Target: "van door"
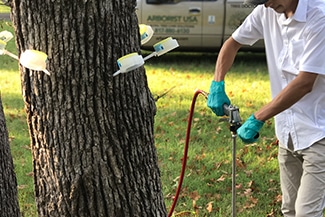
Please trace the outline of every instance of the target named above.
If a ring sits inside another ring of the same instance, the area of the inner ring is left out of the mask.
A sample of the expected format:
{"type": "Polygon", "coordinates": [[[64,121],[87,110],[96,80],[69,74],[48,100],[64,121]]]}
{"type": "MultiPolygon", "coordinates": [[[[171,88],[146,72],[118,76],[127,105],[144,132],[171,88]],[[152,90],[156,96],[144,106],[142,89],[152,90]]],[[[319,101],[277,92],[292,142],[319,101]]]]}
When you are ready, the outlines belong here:
{"type": "Polygon", "coordinates": [[[226,8],[227,14],[226,13],[225,32],[226,39],[227,38],[238,28],[252,10],[255,7],[246,5],[243,4],[243,0],[227,0],[226,8]]]}
{"type": "MultiPolygon", "coordinates": [[[[227,0],[226,9],[225,30],[225,40],[229,37],[230,37],[233,32],[240,26],[247,16],[251,13],[254,8],[254,6],[245,5],[243,4],[243,0],[227,0]]],[[[260,40],[252,46],[245,46],[241,49],[243,50],[264,50],[264,44],[263,40],[260,40]]]]}
{"type": "Polygon", "coordinates": [[[210,50],[218,50],[221,46],[223,41],[224,35],[224,25],[225,11],[224,3],[225,5],[225,0],[203,0],[202,31],[202,48],[207,51],[210,50]]]}
{"type": "Polygon", "coordinates": [[[243,4],[243,0],[204,0],[203,5],[204,14],[203,15],[203,47],[207,50],[219,50],[226,39],[230,37],[233,32],[237,29],[247,16],[254,8],[243,4]]]}
{"type": "Polygon", "coordinates": [[[152,45],[170,36],[176,39],[182,48],[198,47],[198,48],[202,46],[202,40],[201,36],[202,32],[202,0],[192,1],[194,0],[142,0],[139,3],[138,8],[141,12],[137,15],[142,17],[138,19],[144,24],[149,25],[154,29],[154,34],[152,38],[149,42],[144,45],[144,48],[152,48],[152,45]]]}

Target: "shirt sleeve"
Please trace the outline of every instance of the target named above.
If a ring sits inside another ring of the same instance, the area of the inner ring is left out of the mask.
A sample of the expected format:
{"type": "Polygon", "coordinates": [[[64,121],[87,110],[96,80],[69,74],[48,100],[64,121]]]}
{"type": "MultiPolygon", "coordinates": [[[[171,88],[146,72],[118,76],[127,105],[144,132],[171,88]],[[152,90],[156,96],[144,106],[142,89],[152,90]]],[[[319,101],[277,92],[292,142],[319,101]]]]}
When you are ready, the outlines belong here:
{"type": "Polygon", "coordinates": [[[244,45],[248,45],[252,46],[254,43],[263,38],[263,30],[262,19],[265,19],[262,17],[263,13],[263,9],[264,5],[259,5],[249,14],[241,25],[236,29],[232,35],[233,38],[239,43],[244,45]]]}
{"type": "Polygon", "coordinates": [[[325,75],[325,62],[323,59],[325,56],[325,17],[314,16],[309,20],[307,21],[306,26],[306,30],[304,35],[304,39],[305,43],[304,50],[300,62],[299,67],[299,71],[311,72],[320,74],[325,75]]]}

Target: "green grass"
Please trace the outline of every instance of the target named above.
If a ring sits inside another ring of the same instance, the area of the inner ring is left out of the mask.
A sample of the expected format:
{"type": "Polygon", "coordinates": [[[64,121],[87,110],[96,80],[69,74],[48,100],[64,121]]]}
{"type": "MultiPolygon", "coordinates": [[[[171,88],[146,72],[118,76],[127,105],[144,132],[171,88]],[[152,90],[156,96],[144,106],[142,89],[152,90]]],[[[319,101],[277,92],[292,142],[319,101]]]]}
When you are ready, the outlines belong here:
{"type": "MultiPolygon", "coordinates": [[[[195,89],[208,91],[213,75],[216,54],[186,53],[173,52],[166,55],[148,60],[145,65],[149,86],[155,97],[171,90],[157,101],[157,114],[155,118],[155,135],[166,205],[169,211],[178,184],[183,154],[189,110],[195,89]]],[[[189,147],[188,162],[182,190],[175,212],[175,216],[231,216],[231,161],[232,140],[227,121],[214,115],[206,105],[206,99],[200,95],[197,99],[189,147]]],[[[273,119],[266,123],[261,132],[261,137],[257,143],[245,145],[237,138],[237,216],[249,217],[272,216],[279,216],[280,202],[280,189],[276,156],[277,150],[273,129],[273,119]]],[[[29,217],[36,217],[36,211],[33,194],[32,159],[29,144],[30,144],[20,85],[20,80],[17,61],[7,56],[0,56],[0,87],[11,143],[11,149],[18,181],[19,195],[22,216],[29,217]]],[[[235,64],[226,78],[226,90],[233,104],[239,107],[242,119],[246,119],[252,113],[270,100],[268,77],[264,54],[257,54],[241,53],[236,60],[235,64]]],[[[0,26],[0,31],[4,29],[14,32],[10,24],[2,22],[0,26]]],[[[17,53],[13,40],[6,46],[9,51],[17,53]]],[[[146,51],[144,56],[150,54],[146,51]]]]}
{"type": "MultiPolygon", "coordinates": [[[[178,182],[181,166],[186,133],[186,127],[191,103],[195,90],[200,89],[208,92],[213,76],[216,55],[195,53],[171,53],[165,56],[149,60],[146,64],[146,71],[150,88],[154,95],[159,95],[173,88],[169,93],[157,101],[157,113],[155,127],[155,135],[164,191],[167,207],[171,206],[178,182]]],[[[216,117],[206,105],[206,99],[200,95],[197,99],[189,147],[187,169],[182,192],[175,211],[175,215],[180,214],[184,215],[184,211],[188,211],[185,216],[231,216],[231,174],[232,152],[232,138],[228,126],[227,120],[216,117]]],[[[261,132],[261,139],[256,143],[247,146],[237,139],[237,216],[279,216],[280,202],[280,194],[277,159],[277,147],[275,143],[273,119],[266,123],[261,132]]],[[[258,54],[240,53],[237,58],[234,65],[226,78],[226,91],[232,103],[240,108],[241,118],[245,119],[264,104],[270,100],[268,76],[264,54],[258,54]]]]}
{"type": "Polygon", "coordinates": [[[10,7],[3,5],[2,1],[1,3],[0,1],[0,13],[10,13],[10,7]]]}
{"type": "MultiPolygon", "coordinates": [[[[5,115],[7,128],[8,128],[10,142],[11,152],[13,156],[18,185],[19,201],[22,216],[28,217],[32,217],[36,216],[36,211],[34,197],[32,167],[32,159],[30,145],[29,135],[26,122],[26,115],[24,109],[24,105],[21,92],[21,84],[17,61],[9,56],[1,55],[0,58],[0,89],[5,115]]],[[[6,30],[14,33],[13,28],[9,22],[0,22],[0,31],[6,30]]],[[[6,49],[11,52],[17,54],[16,46],[13,39],[7,43],[6,49]]]]}

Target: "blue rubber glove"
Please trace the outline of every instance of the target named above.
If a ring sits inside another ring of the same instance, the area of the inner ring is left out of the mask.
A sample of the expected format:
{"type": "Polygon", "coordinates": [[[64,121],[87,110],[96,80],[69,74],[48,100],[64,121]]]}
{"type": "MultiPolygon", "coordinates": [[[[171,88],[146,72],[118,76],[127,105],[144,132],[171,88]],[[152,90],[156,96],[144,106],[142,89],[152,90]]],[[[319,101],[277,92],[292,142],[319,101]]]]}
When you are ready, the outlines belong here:
{"type": "Polygon", "coordinates": [[[264,121],[257,120],[254,116],[254,114],[252,114],[244,123],[242,126],[237,129],[237,133],[239,137],[245,143],[251,143],[256,142],[259,136],[259,132],[263,125],[264,125],[264,121]]]}
{"type": "Polygon", "coordinates": [[[224,112],[224,107],[223,109],[224,104],[229,105],[231,104],[229,99],[225,92],[225,86],[224,81],[217,82],[213,80],[211,84],[209,93],[208,98],[208,103],[207,101],[208,106],[217,116],[221,116],[225,115],[224,112]]]}

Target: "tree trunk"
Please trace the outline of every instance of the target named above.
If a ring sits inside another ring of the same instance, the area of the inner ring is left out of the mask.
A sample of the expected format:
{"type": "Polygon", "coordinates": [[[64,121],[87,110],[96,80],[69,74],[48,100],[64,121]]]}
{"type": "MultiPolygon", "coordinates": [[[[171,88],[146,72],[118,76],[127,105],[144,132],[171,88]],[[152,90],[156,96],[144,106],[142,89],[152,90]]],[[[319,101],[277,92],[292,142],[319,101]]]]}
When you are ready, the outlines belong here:
{"type": "Polygon", "coordinates": [[[8,132],[6,126],[5,118],[3,110],[1,96],[0,99],[0,217],[16,217],[20,216],[19,206],[18,201],[17,184],[16,177],[14,171],[14,167],[9,145],[8,132]]]}
{"type": "Polygon", "coordinates": [[[166,216],[166,210],[163,198],[153,133],[155,106],[153,98],[148,88],[146,76],[143,67],[128,73],[112,77],[113,73],[118,70],[116,60],[129,53],[140,51],[140,43],[137,20],[135,12],[136,0],[85,0],[81,1],[63,0],[54,1],[34,0],[13,0],[12,17],[16,29],[17,43],[20,53],[27,49],[39,50],[48,54],[47,68],[50,72],[51,76],[21,67],[23,93],[32,145],[36,203],[39,216],[63,217],[92,216],[132,217],[141,216],[166,216]]]}

